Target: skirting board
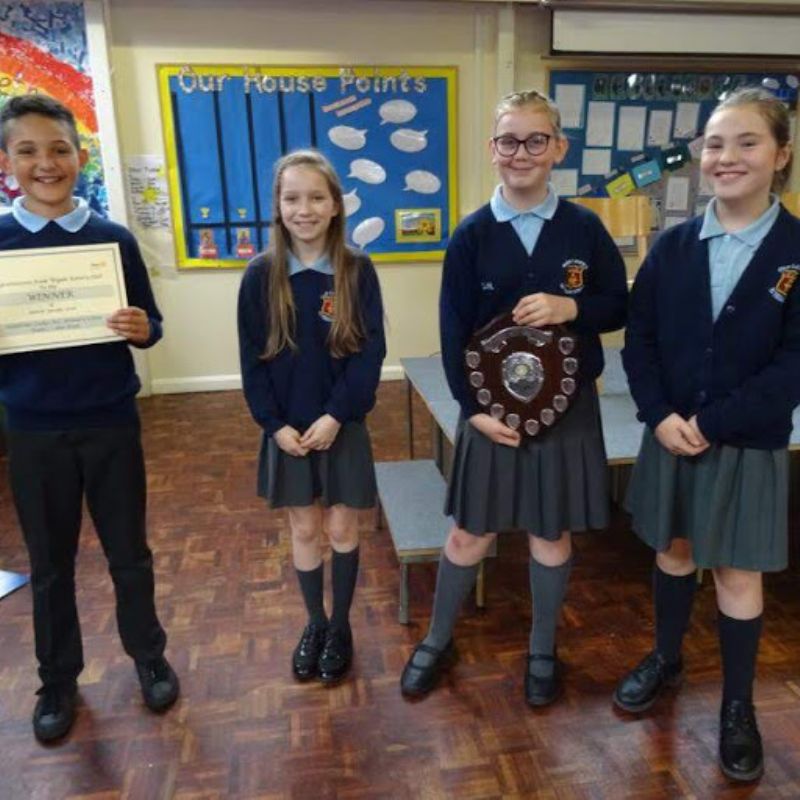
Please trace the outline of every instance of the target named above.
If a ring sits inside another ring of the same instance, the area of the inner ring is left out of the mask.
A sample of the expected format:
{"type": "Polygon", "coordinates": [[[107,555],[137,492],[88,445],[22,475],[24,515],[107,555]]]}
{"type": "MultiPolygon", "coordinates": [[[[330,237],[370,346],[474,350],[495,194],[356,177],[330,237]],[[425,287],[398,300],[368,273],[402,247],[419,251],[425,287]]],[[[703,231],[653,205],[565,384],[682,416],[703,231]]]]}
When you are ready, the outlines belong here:
{"type": "MultiPolygon", "coordinates": [[[[229,375],[220,375],[198,376],[179,378],[165,378],[153,379],[151,383],[151,394],[169,394],[198,392],[219,391],[240,390],[242,385],[239,373],[229,375]]],[[[382,367],[381,380],[401,380],[404,375],[402,367],[398,365],[390,365],[382,367]]]]}

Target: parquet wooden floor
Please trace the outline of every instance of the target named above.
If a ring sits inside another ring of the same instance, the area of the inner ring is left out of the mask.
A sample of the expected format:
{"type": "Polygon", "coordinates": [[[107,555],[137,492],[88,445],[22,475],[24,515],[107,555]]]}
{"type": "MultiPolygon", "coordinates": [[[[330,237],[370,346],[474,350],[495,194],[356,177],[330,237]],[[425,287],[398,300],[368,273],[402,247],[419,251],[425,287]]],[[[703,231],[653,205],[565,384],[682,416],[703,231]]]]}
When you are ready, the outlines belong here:
{"type": "MultiPolygon", "coordinates": [[[[757,699],[767,755],[765,776],[756,787],[730,787],[716,767],[719,670],[713,591],[708,582],[699,593],[685,652],[689,677],[682,690],[640,720],[615,713],[609,699],[617,677],[649,648],[652,632],[649,581],[651,557],[628,530],[621,514],[609,533],[580,536],[558,647],[568,665],[566,697],[557,706],[536,713],[522,703],[522,670],[530,620],[524,540],[504,539],[499,557],[488,564],[488,609],[478,614],[471,605],[456,632],[462,659],[442,688],[423,702],[405,703],[397,686],[402,665],[426,626],[435,575],[434,565],[417,565],[411,573],[412,626],[396,623],[398,570],[387,534],[375,531],[373,514],[363,515],[362,567],[353,615],[357,654],[351,680],[334,689],[293,683],[288,660],[305,618],[290,560],[284,515],[269,512],[253,491],[258,436],[238,392],[154,397],[141,402],[150,491],[150,540],[156,555],[158,605],[170,638],[168,653],[182,679],[183,697],[167,715],[154,716],[143,708],[132,666],[119,645],[105,561],[88,521],[82,536],[78,581],[86,660],[78,722],[69,737],[58,746],[42,747],[33,740],[30,723],[36,683],[28,586],[0,602],[0,796],[1,800],[211,798],[322,799],[538,798],[548,800],[699,798],[800,798],[800,593],[797,568],[768,580],[768,614],[760,658],[757,699]]],[[[404,386],[397,382],[381,386],[379,404],[370,421],[377,458],[406,458],[404,386]]],[[[10,505],[4,462],[0,467],[0,569],[25,571],[28,562],[10,505]]],[[[417,407],[418,454],[423,454],[429,437],[421,408],[417,407]]]]}

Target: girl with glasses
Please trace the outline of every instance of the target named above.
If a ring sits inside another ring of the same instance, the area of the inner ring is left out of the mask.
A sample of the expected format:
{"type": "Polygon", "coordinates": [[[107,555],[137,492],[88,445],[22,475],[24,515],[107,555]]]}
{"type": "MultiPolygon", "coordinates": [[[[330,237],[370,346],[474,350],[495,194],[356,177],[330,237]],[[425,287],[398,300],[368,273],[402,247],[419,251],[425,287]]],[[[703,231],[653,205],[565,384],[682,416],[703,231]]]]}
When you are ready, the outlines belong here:
{"type": "Polygon", "coordinates": [[[524,675],[525,699],[532,706],[544,706],[558,698],[562,687],[555,647],[555,632],[571,567],[571,532],[606,527],[608,519],[607,469],[595,383],[604,366],[599,334],[624,325],[627,295],[624,263],[614,243],[594,213],[558,197],[549,181],[552,169],[564,159],[569,145],[560,128],[560,111],[547,97],[533,90],[505,96],[496,109],[490,152],[501,181],[490,202],[466,218],[454,232],[445,257],[440,302],[442,355],[450,389],[462,408],[445,511],[455,518],[440,561],[430,629],[409,660],[400,681],[405,696],[427,695],[454,657],[452,633],[462,601],[473,587],[481,561],[499,531],[524,530],[528,534],[533,621],[524,675]],[[511,310],[517,325],[536,326],[566,324],[580,341],[582,371],[572,406],[557,426],[532,439],[484,412],[470,393],[463,368],[465,346],[474,332],[501,313],[511,310]]]}

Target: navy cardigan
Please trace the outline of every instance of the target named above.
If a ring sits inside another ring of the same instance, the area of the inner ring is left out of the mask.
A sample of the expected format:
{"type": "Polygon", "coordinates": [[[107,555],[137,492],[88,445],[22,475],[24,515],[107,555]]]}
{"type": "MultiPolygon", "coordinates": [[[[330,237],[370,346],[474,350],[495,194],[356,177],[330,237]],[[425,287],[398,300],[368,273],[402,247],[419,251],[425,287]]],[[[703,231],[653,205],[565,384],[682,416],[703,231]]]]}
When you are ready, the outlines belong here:
{"type": "Polygon", "coordinates": [[[800,401],[800,296],[796,280],[800,270],[800,221],[783,209],[757,250],[715,322],[712,318],[707,240],[700,241],[701,216],[666,231],[658,239],[638,273],[633,289],[623,359],[639,418],[653,429],[673,411],[686,418],[696,414],[700,430],[709,441],[742,447],[773,449],[787,446],[792,427],[792,411],[800,401]]]}
{"type": "Polygon", "coordinates": [[[440,301],[440,328],[443,363],[450,388],[465,417],[484,411],[475,401],[467,384],[463,365],[464,349],[472,334],[500,313],[511,310],[523,296],[540,292],[573,297],[578,307],[578,317],[568,325],[580,337],[581,381],[593,381],[603,370],[603,357],[599,334],[621,328],[625,321],[627,297],[625,266],[617,247],[594,212],[561,199],[552,220],[545,221],[532,255],[528,255],[510,221],[497,222],[488,203],[464,219],[455,230],[445,255],[440,301]]]}
{"type": "Polygon", "coordinates": [[[331,355],[327,342],[335,304],[333,296],[333,276],[308,269],[291,276],[290,282],[296,309],[295,350],[285,349],[269,361],[260,358],[265,348],[267,326],[266,279],[270,264],[269,259],[259,255],[247,266],[240,288],[238,306],[239,345],[244,394],[253,417],[269,436],[287,424],[302,432],[323,414],[329,414],[342,423],[362,420],[374,405],[385,349],[382,300],[377,275],[369,257],[362,253],[354,253],[359,268],[358,299],[365,335],[360,351],[344,358],[336,358],[331,355]]]}

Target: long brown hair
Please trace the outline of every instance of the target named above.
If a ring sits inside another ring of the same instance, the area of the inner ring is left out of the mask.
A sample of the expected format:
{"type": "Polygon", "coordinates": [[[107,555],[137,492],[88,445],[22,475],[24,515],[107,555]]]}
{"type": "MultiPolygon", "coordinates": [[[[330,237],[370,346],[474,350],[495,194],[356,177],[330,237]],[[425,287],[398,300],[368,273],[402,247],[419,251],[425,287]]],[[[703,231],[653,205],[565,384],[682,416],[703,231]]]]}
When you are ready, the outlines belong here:
{"type": "Polygon", "coordinates": [[[279,159],[275,164],[272,200],[272,215],[273,221],[267,254],[269,265],[266,287],[266,300],[268,312],[266,348],[261,358],[272,359],[286,347],[297,349],[295,338],[296,310],[289,279],[288,259],[291,237],[280,216],[281,183],[285,171],[292,166],[314,169],[324,177],[338,212],[331,220],[326,239],[326,248],[334,273],[334,317],[328,337],[328,346],[332,355],[340,358],[359,351],[364,334],[364,327],[358,302],[359,261],[345,243],[345,218],[342,188],[338,176],[328,159],[316,150],[306,149],[292,152],[279,159]]]}

